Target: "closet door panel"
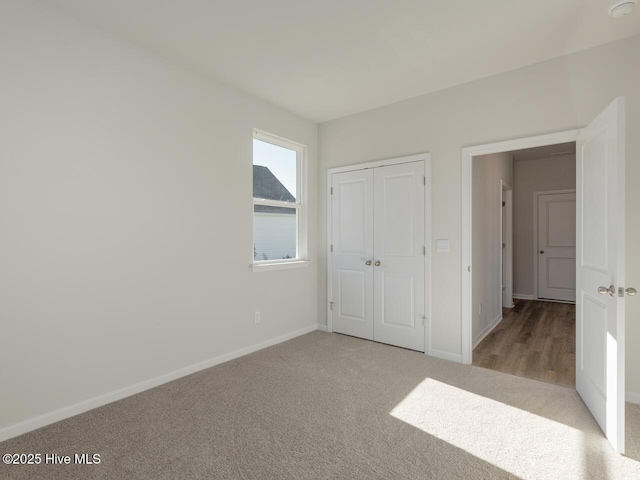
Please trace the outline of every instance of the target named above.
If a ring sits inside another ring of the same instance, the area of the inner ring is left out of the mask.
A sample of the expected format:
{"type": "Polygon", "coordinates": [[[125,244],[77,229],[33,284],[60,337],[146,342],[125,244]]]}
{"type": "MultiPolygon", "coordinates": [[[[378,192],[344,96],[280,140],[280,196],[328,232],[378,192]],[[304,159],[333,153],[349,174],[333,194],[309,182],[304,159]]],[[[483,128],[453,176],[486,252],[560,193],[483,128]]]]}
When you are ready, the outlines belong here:
{"type": "Polygon", "coordinates": [[[374,340],[415,350],[424,351],[425,282],[424,231],[425,203],[424,166],[423,162],[417,162],[376,168],[374,172],[374,309],[374,340]]]}
{"type": "Polygon", "coordinates": [[[373,174],[373,170],[362,170],[332,175],[333,194],[332,199],[332,299],[334,303],[332,319],[333,331],[368,339],[373,339],[373,174]]]}

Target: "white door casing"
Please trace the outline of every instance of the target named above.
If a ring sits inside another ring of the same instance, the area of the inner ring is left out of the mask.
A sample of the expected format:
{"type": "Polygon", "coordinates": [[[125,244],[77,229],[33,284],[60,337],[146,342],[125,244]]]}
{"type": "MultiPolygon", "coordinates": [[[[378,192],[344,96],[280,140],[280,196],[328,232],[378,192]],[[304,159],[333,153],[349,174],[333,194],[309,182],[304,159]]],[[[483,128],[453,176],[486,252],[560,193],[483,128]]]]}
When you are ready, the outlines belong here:
{"type": "Polygon", "coordinates": [[[423,352],[425,348],[425,253],[424,231],[425,207],[424,162],[416,162],[375,168],[374,173],[374,340],[423,352]]]}
{"type": "Polygon", "coordinates": [[[501,239],[500,237],[501,245],[501,280],[500,284],[501,298],[501,304],[504,309],[506,302],[506,263],[507,265],[506,256],[506,228],[505,230],[506,222],[506,192],[501,188],[501,199],[502,203],[501,210],[501,239]]]}
{"type": "Polygon", "coordinates": [[[576,254],[576,196],[575,192],[558,193],[537,194],[537,242],[536,260],[538,264],[538,298],[575,302],[576,254]]]}
{"type": "Polygon", "coordinates": [[[372,340],[373,336],[373,190],[373,169],[334,174],[332,181],[333,194],[332,199],[332,296],[334,307],[332,314],[333,331],[372,340]]]}
{"type": "Polygon", "coordinates": [[[576,389],[615,449],[622,454],[625,449],[625,293],[625,97],[618,97],[580,134],[577,141],[577,201],[576,332],[576,389]],[[599,293],[598,288],[611,286],[611,295],[604,289],[599,293]]]}
{"type": "Polygon", "coordinates": [[[502,248],[501,265],[502,278],[501,285],[501,303],[503,308],[514,308],[513,297],[513,188],[503,180],[501,178],[500,186],[502,202],[501,211],[501,235],[503,244],[502,248]]]}

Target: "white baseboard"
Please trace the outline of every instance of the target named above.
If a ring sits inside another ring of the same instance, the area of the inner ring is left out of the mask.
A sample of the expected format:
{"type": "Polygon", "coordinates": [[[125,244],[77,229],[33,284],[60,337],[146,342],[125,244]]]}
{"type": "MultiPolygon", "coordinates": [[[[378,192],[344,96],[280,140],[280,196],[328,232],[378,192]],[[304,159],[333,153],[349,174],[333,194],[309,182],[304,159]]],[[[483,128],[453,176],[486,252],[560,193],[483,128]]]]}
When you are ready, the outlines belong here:
{"type": "Polygon", "coordinates": [[[636,404],[640,404],[640,393],[630,392],[626,392],[626,401],[632,403],[636,404]]]}
{"type": "Polygon", "coordinates": [[[535,299],[534,295],[528,294],[524,294],[514,293],[513,296],[514,299],[529,300],[535,300],[535,299]]]}
{"type": "Polygon", "coordinates": [[[488,335],[489,335],[494,328],[502,321],[502,314],[499,314],[496,318],[479,333],[476,337],[473,342],[473,349],[475,349],[480,342],[488,335]]]}
{"type": "Polygon", "coordinates": [[[327,326],[322,324],[318,324],[318,328],[317,329],[324,332],[328,332],[328,328],[327,326]]]}
{"type": "Polygon", "coordinates": [[[31,418],[10,426],[0,429],[0,442],[96,408],[144,391],[191,374],[260,350],[311,332],[321,328],[316,324],[246,347],[229,352],[181,369],[110,392],[86,400],[60,409],[31,418]]]}
{"type": "Polygon", "coordinates": [[[575,305],[577,303],[574,301],[570,301],[560,300],[548,299],[540,298],[536,300],[542,302],[556,303],[567,304],[571,305],[575,305]]]}
{"type": "Polygon", "coordinates": [[[456,354],[449,352],[442,351],[435,349],[431,349],[428,355],[441,359],[450,361],[458,363],[463,363],[462,356],[461,354],[456,354]]]}

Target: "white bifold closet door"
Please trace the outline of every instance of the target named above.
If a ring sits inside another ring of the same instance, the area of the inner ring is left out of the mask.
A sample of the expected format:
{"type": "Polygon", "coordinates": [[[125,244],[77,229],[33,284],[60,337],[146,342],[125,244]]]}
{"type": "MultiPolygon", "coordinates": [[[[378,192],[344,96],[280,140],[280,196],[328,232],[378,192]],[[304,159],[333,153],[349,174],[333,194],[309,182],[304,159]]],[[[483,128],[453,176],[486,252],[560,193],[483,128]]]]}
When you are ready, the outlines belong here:
{"type": "Polygon", "coordinates": [[[420,351],[425,351],[425,282],[424,229],[425,205],[424,162],[414,162],[336,174],[332,178],[333,193],[332,206],[332,273],[333,327],[334,331],[420,351]]]}

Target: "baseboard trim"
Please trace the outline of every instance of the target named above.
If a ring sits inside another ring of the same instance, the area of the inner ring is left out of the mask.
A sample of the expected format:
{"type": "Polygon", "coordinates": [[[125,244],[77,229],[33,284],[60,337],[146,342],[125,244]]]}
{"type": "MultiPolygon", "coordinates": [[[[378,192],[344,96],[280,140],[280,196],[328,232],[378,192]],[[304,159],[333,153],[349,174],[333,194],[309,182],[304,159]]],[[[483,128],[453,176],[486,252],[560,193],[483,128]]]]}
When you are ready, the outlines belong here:
{"type": "Polygon", "coordinates": [[[535,297],[533,296],[535,295],[514,293],[512,297],[514,298],[512,299],[529,300],[535,300],[535,297]]]}
{"type": "Polygon", "coordinates": [[[428,354],[431,356],[441,359],[450,361],[458,363],[463,363],[462,356],[461,354],[456,354],[449,352],[442,351],[432,348],[428,354]]]}
{"type": "Polygon", "coordinates": [[[539,298],[535,300],[542,302],[557,303],[574,305],[577,303],[574,301],[557,300],[551,299],[539,298]]]}
{"type": "Polygon", "coordinates": [[[0,429],[0,442],[57,422],[133,395],[191,374],[226,362],[314,331],[320,329],[319,325],[314,324],[247,347],[241,348],[183,368],[107,393],[89,399],[60,409],[25,420],[13,425],[0,429]]]}
{"type": "Polygon", "coordinates": [[[318,324],[318,325],[317,329],[324,332],[328,332],[328,328],[327,326],[322,324],[318,324]]]}
{"type": "Polygon", "coordinates": [[[626,401],[632,403],[636,404],[640,404],[640,393],[632,392],[627,392],[626,395],[626,401]]]}
{"type": "Polygon", "coordinates": [[[491,331],[503,320],[502,314],[499,314],[496,318],[479,333],[474,340],[472,349],[475,349],[480,342],[488,335],[492,332],[491,331]]]}

